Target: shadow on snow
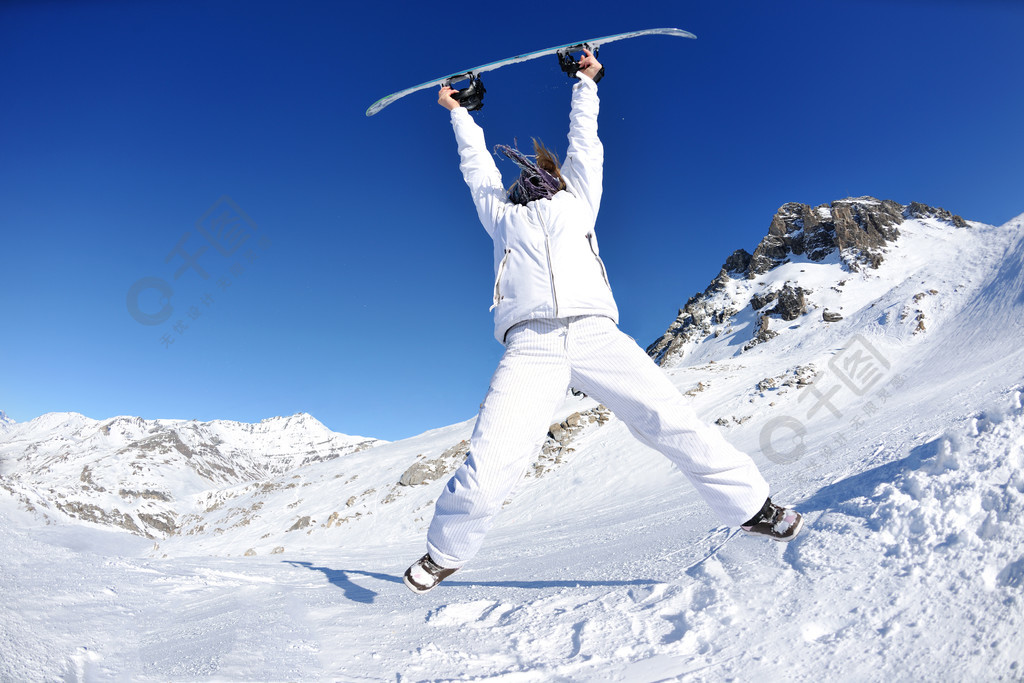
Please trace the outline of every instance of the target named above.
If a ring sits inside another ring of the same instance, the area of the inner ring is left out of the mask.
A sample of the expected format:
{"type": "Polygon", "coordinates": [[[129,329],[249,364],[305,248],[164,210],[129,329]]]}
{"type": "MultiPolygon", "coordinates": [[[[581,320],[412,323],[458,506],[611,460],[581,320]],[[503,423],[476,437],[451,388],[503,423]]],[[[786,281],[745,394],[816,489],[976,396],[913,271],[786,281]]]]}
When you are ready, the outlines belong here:
{"type": "Polygon", "coordinates": [[[823,487],[803,502],[795,506],[802,514],[819,511],[838,510],[845,504],[859,497],[870,498],[879,484],[894,482],[902,475],[912,470],[920,469],[924,461],[937,455],[942,439],[940,437],[914,447],[907,456],[901,459],[880,465],[823,487]]]}
{"type": "MultiPolygon", "coordinates": [[[[324,573],[330,583],[341,588],[348,599],[365,604],[372,604],[378,595],[376,591],[358,585],[349,577],[356,576],[368,577],[384,582],[404,585],[402,577],[372,571],[333,569],[328,567],[316,566],[310,562],[288,560],[288,564],[324,573]]],[[[642,586],[652,585],[661,582],[651,579],[613,580],[599,581],[567,580],[509,581],[469,581],[453,579],[444,581],[445,587],[467,586],[517,588],[531,589],[642,586]]]]}

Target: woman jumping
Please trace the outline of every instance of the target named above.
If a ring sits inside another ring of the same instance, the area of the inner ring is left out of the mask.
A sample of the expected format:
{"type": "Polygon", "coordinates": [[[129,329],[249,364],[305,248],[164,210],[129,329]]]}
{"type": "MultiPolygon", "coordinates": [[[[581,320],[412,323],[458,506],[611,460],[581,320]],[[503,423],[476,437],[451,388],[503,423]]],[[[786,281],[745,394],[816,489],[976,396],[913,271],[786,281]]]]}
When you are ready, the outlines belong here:
{"type": "Polygon", "coordinates": [[[497,511],[540,449],[553,416],[571,385],[608,407],[639,440],[664,454],[680,469],[722,522],[779,541],[791,541],[802,527],[801,515],[771,503],[768,485],[749,456],[729,444],[717,430],[701,422],[665,374],[632,339],[617,328],[618,313],[596,239],[595,228],[602,192],[603,147],[597,133],[599,102],[595,78],[603,67],[589,50],[584,50],[572,91],[568,151],[563,165],[545,148],[535,141],[535,162],[512,147],[496,147],[522,170],[516,182],[506,191],[481,129],[453,96],[453,88],[441,87],[438,103],[449,110],[461,160],[460,167],[483,225],[493,241],[495,272],[493,305],[496,338],[506,347],[477,418],[466,459],[439,496],[427,537],[427,553],[407,570],[403,581],[416,593],[425,593],[476,556],[497,511]]]}

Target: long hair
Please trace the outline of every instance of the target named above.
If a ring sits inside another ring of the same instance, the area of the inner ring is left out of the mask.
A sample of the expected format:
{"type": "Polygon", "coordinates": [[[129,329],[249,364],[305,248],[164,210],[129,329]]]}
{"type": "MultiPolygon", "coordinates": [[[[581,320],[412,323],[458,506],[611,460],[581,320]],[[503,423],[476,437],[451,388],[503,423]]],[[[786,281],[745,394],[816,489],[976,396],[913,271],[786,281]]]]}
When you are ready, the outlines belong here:
{"type": "Polygon", "coordinates": [[[506,190],[509,200],[517,204],[524,205],[533,200],[553,197],[557,192],[566,189],[566,184],[561,175],[559,162],[557,156],[543,145],[544,144],[534,137],[533,142],[535,155],[531,156],[525,155],[516,148],[503,145],[495,145],[495,151],[503,154],[515,163],[521,170],[520,177],[506,190]]]}
{"type": "Polygon", "coordinates": [[[536,138],[532,138],[536,159],[537,166],[551,174],[559,181],[559,190],[563,190],[567,187],[560,173],[560,163],[557,155],[546,147],[543,143],[536,138]]]}

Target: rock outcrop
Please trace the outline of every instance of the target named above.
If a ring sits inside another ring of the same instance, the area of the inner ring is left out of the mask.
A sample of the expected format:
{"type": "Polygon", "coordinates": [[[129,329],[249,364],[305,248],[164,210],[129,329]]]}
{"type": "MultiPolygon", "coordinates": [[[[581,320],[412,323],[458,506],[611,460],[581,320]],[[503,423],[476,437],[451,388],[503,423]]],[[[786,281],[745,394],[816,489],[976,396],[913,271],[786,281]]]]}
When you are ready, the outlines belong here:
{"type": "Polygon", "coordinates": [[[822,320],[829,323],[842,321],[843,316],[837,312],[831,311],[824,309],[822,312],[822,320]]]}
{"type": "Polygon", "coordinates": [[[798,286],[794,287],[792,284],[787,282],[775,297],[776,305],[766,313],[777,315],[784,321],[791,321],[796,319],[807,312],[807,306],[805,294],[805,290],[798,286]]]}
{"type": "MultiPolygon", "coordinates": [[[[732,320],[748,303],[757,314],[752,336],[741,348],[747,350],[776,336],[777,332],[770,328],[770,319],[791,321],[806,313],[810,306],[805,289],[788,283],[779,291],[754,292],[749,300],[738,301],[722,295],[731,279],[754,280],[797,256],[817,263],[837,254],[844,269],[854,272],[878,267],[883,262],[887,247],[900,237],[899,225],[909,219],[933,219],[961,229],[969,226],[963,219],[942,208],[935,208],[915,202],[905,206],[893,201],[860,197],[840,200],[812,208],[806,204],[788,203],[780,207],[770,222],[768,232],[751,254],[741,249],[729,256],[718,274],[704,291],[694,294],[679,311],[676,319],[664,334],[647,348],[648,354],[660,364],[681,359],[688,345],[729,330],[732,320]]],[[[837,322],[843,317],[835,311],[822,311],[822,321],[837,322]]]]}
{"type": "Polygon", "coordinates": [[[876,267],[881,263],[885,245],[900,236],[896,226],[905,219],[904,206],[892,201],[863,197],[843,200],[812,208],[806,204],[788,203],[780,208],[771,221],[768,233],[754,251],[745,277],[754,278],[783,263],[790,255],[805,256],[812,261],[820,261],[839,249],[841,259],[849,269],[855,271],[865,266],[876,267]]]}
{"type": "Polygon", "coordinates": [[[420,458],[403,473],[399,480],[398,484],[402,486],[413,486],[430,483],[453,472],[464,462],[469,451],[470,440],[466,439],[448,448],[436,458],[420,458]]]}

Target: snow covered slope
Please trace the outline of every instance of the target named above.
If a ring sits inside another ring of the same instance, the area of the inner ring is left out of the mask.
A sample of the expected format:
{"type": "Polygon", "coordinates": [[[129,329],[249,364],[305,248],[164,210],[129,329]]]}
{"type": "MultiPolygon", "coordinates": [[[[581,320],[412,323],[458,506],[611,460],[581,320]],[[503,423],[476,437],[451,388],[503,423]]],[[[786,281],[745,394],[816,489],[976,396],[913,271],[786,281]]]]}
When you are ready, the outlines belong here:
{"type": "MultiPolygon", "coordinates": [[[[998,228],[964,221],[939,210],[862,198],[816,208],[782,207],[767,239],[689,303],[652,352],[703,418],[719,424],[731,441],[754,456],[780,501],[804,511],[808,529],[789,546],[748,538],[719,525],[679,474],[590,398],[568,396],[545,445],[475,561],[425,597],[401,586],[401,571],[422,552],[431,504],[465,451],[471,421],[329,459],[292,458],[280,470],[236,456],[233,477],[222,472],[193,486],[196,469],[167,463],[149,465],[144,486],[175,492],[176,530],[153,539],[71,520],[59,512],[62,489],[47,490],[47,468],[62,482],[88,475],[109,493],[115,479],[96,479],[104,465],[85,456],[101,436],[137,444],[146,434],[70,416],[49,417],[39,439],[11,448],[13,430],[0,438],[5,470],[0,491],[0,579],[6,598],[0,609],[0,680],[381,680],[632,681],[752,679],[819,680],[1020,680],[1024,663],[1024,529],[1024,356],[1019,343],[1024,316],[1024,215],[998,228]]],[[[180,422],[173,433],[195,454],[200,450],[180,422]]]]}

